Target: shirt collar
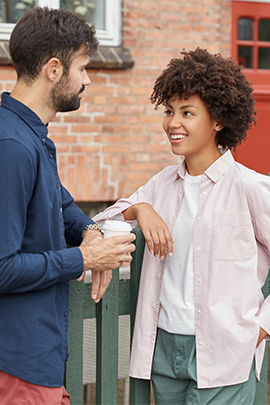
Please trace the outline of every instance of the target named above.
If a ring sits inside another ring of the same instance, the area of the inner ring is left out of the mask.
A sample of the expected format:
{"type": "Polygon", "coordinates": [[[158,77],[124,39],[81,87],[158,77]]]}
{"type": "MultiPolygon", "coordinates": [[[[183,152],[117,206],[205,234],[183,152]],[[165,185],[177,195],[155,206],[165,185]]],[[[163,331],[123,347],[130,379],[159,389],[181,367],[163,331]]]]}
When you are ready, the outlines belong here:
{"type": "Polygon", "coordinates": [[[234,163],[234,159],[230,150],[226,149],[219,149],[222,155],[205,171],[205,175],[215,183],[220,179],[230,166],[234,163]]]}
{"type": "MultiPolygon", "coordinates": [[[[204,174],[211,180],[215,183],[220,179],[230,166],[234,163],[234,159],[230,150],[226,149],[219,149],[222,155],[208,168],[206,170],[204,174]]],[[[186,170],[186,165],[185,160],[183,160],[178,169],[175,180],[176,181],[179,177],[184,180],[185,175],[187,168],[186,170]]]]}
{"type": "Polygon", "coordinates": [[[44,138],[48,134],[48,130],[46,126],[34,112],[24,104],[10,96],[10,93],[4,91],[1,98],[1,105],[6,108],[13,111],[16,114],[33,130],[40,139],[44,138]]]}

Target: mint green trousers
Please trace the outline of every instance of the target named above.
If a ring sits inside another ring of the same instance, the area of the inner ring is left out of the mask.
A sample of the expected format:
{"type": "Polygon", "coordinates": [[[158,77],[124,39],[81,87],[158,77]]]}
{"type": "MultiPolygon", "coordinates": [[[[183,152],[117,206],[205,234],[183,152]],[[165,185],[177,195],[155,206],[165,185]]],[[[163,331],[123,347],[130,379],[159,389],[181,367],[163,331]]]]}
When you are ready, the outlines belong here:
{"type": "Polygon", "coordinates": [[[202,389],[197,389],[196,364],[196,358],[195,337],[175,334],[171,334],[161,329],[158,329],[157,339],[156,344],[152,368],[152,375],[151,377],[156,405],[252,405],[254,402],[256,386],[256,380],[254,364],[250,373],[249,380],[240,384],[216,388],[202,389]]]}

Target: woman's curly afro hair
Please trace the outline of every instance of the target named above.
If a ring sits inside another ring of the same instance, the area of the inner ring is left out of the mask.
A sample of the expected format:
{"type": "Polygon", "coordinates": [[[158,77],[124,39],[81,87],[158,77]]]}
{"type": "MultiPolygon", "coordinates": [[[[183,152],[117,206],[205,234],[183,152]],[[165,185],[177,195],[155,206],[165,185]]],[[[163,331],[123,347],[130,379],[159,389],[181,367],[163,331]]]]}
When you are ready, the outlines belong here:
{"type": "Polygon", "coordinates": [[[216,143],[222,147],[231,149],[242,143],[246,138],[246,132],[250,128],[256,114],[254,107],[255,103],[252,93],[253,89],[240,67],[232,58],[225,59],[219,54],[210,54],[207,50],[198,48],[194,51],[182,51],[183,58],[176,58],[171,60],[167,67],[157,79],[150,100],[157,107],[160,105],[167,105],[171,97],[175,97],[187,99],[190,95],[199,94],[209,113],[211,120],[216,120],[223,126],[222,130],[217,132],[216,143]]]}

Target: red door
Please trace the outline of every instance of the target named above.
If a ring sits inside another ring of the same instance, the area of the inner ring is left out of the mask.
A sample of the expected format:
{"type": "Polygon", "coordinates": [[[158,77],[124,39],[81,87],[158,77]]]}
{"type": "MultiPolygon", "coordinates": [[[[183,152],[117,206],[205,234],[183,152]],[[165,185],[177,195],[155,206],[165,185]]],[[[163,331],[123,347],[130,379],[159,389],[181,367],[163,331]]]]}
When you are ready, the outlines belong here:
{"type": "Polygon", "coordinates": [[[256,116],[257,126],[253,126],[248,132],[248,139],[240,146],[238,146],[234,155],[235,159],[246,166],[264,174],[270,173],[270,4],[245,1],[232,1],[232,56],[242,66],[247,77],[253,85],[256,103],[257,117],[256,116]]]}

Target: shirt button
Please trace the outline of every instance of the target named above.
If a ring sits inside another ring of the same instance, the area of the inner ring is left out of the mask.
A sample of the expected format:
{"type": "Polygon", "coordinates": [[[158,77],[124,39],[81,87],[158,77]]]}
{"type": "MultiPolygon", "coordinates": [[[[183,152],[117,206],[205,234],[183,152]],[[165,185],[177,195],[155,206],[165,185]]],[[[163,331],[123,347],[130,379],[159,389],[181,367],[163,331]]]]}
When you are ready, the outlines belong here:
{"type": "Polygon", "coordinates": [[[56,185],[57,189],[60,189],[60,185],[58,184],[56,185]]]}
{"type": "Polygon", "coordinates": [[[64,315],[65,315],[66,318],[68,315],[68,313],[66,311],[64,315]]]}
{"type": "Polygon", "coordinates": [[[51,153],[50,152],[49,156],[51,159],[55,156],[51,153]]]}
{"type": "Polygon", "coordinates": [[[205,196],[206,194],[206,192],[202,192],[202,195],[205,196]]]}
{"type": "Polygon", "coordinates": [[[67,281],[64,282],[67,286],[68,282],[67,281]]]}
{"type": "Polygon", "coordinates": [[[63,250],[67,249],[65,248],[67,247],[63,247],[63,250]]]}
{"type": "Polygon", "coordinates": [[[199,308],[197,311],[198,314],[201,314],[201,310],[199,308]]]}
{"type": "Polygon", "coordinates": [[[200,217],[197,217],[197,221],[201,220],[200,219],[200,217]]]}
{"type": "Polygon", "coordinates": [[[45,138],[42,138],[42,142],[44,145],[46,141],[45,138]]]}
{"type": "Polygon", "coordinates": [[[198,341],[198,344],[201,345],[204,343],[202,341],[198,341]]]}
{"type": "Polygon", "coordinates": [[[63,220],[63,216],[61,214],[60,219],[61,220],[63,220]]]}
{"type": "Polygon", "coordinates": [[[202,249],[199,247],[197,247],[196,250],[199,251],[202,249]]]}
{"type": "Polygon", "coordinates": [[[62,208],[60,208],[60,212],[62,213],[62,208]]]}
{"type": "Polygon", "coordinates": [[[198,278],[197,281],[199,283],[201,283],[202,279],[201,281],[201,278],[198,278]]]}

